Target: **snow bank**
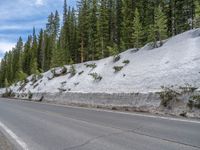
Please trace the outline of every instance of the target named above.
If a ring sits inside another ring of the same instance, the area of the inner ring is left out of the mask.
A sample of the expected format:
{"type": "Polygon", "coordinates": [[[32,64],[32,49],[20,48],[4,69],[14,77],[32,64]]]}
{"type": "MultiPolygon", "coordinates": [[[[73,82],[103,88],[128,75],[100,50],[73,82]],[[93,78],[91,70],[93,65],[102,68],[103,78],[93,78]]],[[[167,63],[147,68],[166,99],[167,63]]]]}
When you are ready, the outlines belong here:
{"type": "MultiPolygon", "coordinates": [[[[168,39],[162,47],[152,49],[150,44],[145,46],[138,51],[134,49],[128,50],[120,54],[120,60],[116,62],[113,61],[113,57],[109,57],[98,61],[93,61],[74,65],[76,72],[77,73],[73,76],[69,73],[54,77],[54,75],[51,70],[42,74],[43,78],[31,81],[33,76],[28,77],[29,82],[22,87],[22,84],[18,83],[17,85],[11,87],[14,92],[19,93],[28,93],[29,91],[33,93],[50,93],[67,92],[90,93],[144,93],[160,91],[161,86],[167,86],[171,85],[184,86],[188,84],[194,87],[200,87],[200,29],[195,29],[168,39]],[[92,73],[96,73],[103,78],[99,81],[95,81],[91,75],[88,75],[92,73]],[[123,66],[122,71],[117,72],[112,68],[115,66],[123,66]],[[85,64],[96,64],[96,68],[89,67],[85,64]],[[127,59],[131,62],[127,64],[122,63],[127,59]]],[[[56,68],[54,73],[58,74],[62,72],[62,68],[56,68]]],[[[65,66],[69,72],[71,66],[65,66]]]]}

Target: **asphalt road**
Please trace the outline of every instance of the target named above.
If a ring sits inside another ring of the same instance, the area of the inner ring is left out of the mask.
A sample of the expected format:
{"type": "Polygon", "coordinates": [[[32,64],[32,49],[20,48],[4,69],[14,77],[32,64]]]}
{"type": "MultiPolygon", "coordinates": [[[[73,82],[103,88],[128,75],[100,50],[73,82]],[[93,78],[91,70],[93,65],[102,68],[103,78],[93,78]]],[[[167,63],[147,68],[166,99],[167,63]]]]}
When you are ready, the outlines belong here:
{"type": "Polygon", "coordinates": [[[134,113],[133,114],[113,112],[90,109],[57,106],[39,103],[28,102],[24,101],[10,100],[0,98],[0,130],[7,130],[10,139],[11,139],[27,150],[195,150],[200,149],[200,122],[196,121],[170,118],[165,118],[134,113]]]}

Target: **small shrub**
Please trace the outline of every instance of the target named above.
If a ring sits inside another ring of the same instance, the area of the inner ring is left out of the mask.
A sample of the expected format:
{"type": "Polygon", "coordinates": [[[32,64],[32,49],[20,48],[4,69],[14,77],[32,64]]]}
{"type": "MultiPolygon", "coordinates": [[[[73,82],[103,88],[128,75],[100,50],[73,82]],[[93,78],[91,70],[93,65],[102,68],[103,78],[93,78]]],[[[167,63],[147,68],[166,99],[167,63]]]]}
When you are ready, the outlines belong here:
{"type": "Polygon", "coordinates": [[[28,94],[28,99],[32,99],[33,94],[29,91],[28,94]]]}
{"type": "Polygon", "coordinates": [[[183,111],[185,112],[180,113],[179,115],[183,117],[186,117],[187,116],[187,112],[183,111]]]}
{"type": "Polygon", "coordinates": [[[4,92],[2,95],[2,97],[7,98],[11,97],[15,97],[15,95],[12,90],[6,88],[5,94],[4,92]]]}
{"type": "Polygon", "coordinates": [[[38,80],[43,78],[43,75],[41,74],[38,75],[38,80]]]}
{"type": "Polygon", "coordinates": [[[24,83],[28,83],[29,81],[27,78],[23,80],[24,83]]]}
{"type": "Polygon", "coordinates": [[[194,101],[190,99],[187,104],[187,106],[191,109],[193,109],[194,105],[194,101]]]}
{"type": "Polygon", "coordinates": [[[75,86],[79,85],[79,82],[74,83],[74,87],[75,86]]]}
{"type": "Polygon", "coordinates": [[[37,82],[37,75],[34,74],[32,77],[31,81],[32,83],[33,84],[37,82]]]}
{"type": "Polygon", "coordinates": [[[84,65],[88,68],[92,68],[93,69],[97,67],[98,66],[94,63],[90,64],[86,64],[84,65]]]}
{"type": "Polygon", "coordinates": [[[28,75],[22,71],[17,71],[19,72],[16,72],[17,77],[19,80],[20,81],[21,81],[27,78],[28,75]]]}
{"type": "Polygon", "coordinates": [[[131,52],[131,53],[135,53],[139,51],[139,48],[134,48],[136,49],[132,49],[131,52]]]}
{"type": "Polygon", "coordinates": [[[64,66],[62,69],[61,75],[63,75],[67,74],[67,68],[64,66]]]}
{"type": "Polygon", "coordinates": [[[118,110],[117,107],[114,106],[110,109],[114,110],[118,110]]]}
{"type": "Polygon", "coordinates": [[[58,88],[59,92],[61,93],[67,91],[66,89],[62,88],[58,88]]]}
{"type": "Polygon", "coordinates": [[[126,65],[130,63],[130,61],[129,60],[125,60],[122,62],[126,65]]]}
{"type": "Polygon", "coordinates": [[[91,73],[88,75],[92,76],[95,81],[101,81],[102,79],[102,78],[99,74],[95,73],[91,73]]]}
{"type": "Polygon", "coordinates": [[[107,46],[107,49],[110,55],[114,55],[118,54],[118,48],[117,44],[113,44],[112,46],[107,46]]]}
{"type": "Polygon", "coordinates": [[[38,83],[34,85],[33,88],[34,89],[40,84],[38,83]]]}
{"type": "Polygon", "coordinates": [[[200,109],[200,95],[195,95],[191,96],[189,100],[187,105],[189,105],[187,106],[191,109],[194,107],[200,109]]]}
{"type": "Polygon", "coordinates": [[[194,92],[194,91],[198,89],[198,88],[192,86],[188,84],[185,85],[187,86],[182,87],[184,86],[181,86],[178,88],[182,90],[182,93],[189,93],[187,92],[192,93],[194,92]]]}
{"type": "Polygon", "coordinates": [[[67,84],[66,83],[68,82],[65,81],[61,82],[62,87],[63,86],[67,84]]]}
{"type": "Polygon", "coordinates": [[[123,66],[114,66],[113,68],[115,71],[115,73],[121,71],[123,68],[123,66]]]}
{"type": "Polygon", "coordinates": [[[120,55],[116,55],[115,57],[114,55],[113,61],[114,63],[120,60],[121,56],[120,55]]]}
{"type": "Polygon", "coordinates": [[[44,98],[43,94],[40,99],[39,98],[38,102],[42,102],[44,98]]]}
{"type": "Polygon", "coordinates": [[[25,85],[26,87],[27,82],[22,82],[18,90],[18,91],[22,91],[20,90],[24,89],[25,85]]]}
{"type": "Polygon", "coordinates": [[[179,100],[178,99],[177,96],[180,95],[179,93],[174,90],[170,88],[164,87],[162,87],[163,91],[159,93],[160,95],[161,102],[161,106],[168,107],[169,106],[171,102],[175,102],[179,100]]]}
{"type": "Polygon", "coordinates": [[[77,74],[80,75],[84,73],[84,71],[82,71],[77,74]]]}

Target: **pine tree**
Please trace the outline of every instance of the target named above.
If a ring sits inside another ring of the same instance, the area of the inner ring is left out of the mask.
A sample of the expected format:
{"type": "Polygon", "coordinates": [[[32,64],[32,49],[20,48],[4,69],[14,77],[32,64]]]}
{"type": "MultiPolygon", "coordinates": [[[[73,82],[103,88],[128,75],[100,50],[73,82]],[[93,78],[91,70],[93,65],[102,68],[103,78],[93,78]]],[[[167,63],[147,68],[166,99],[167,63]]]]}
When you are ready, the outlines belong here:
{"type": "Polygon", "coordinates": [[[99,58],[98,55],[98,51],[99,47],[98,42],[99,41],[98,36],[99,32],[98,28],[98,24],[97,11],[98,11],[97,4],[97,0],[93,0],[92,5],[90,11],[90,20],[91,24],[90,22],[89,35],[89,46],[88,59],[90,60],[94,60],[99,58]]]}
{"type": "Polygon", "coordinates": [[[132,38],[131,36],[126,36],[128,35],[132,35],[133,33],[133,27],[132,29],[133,23],[133,19],[134,13],[133,9],[132,2],[131,0],[123,0],[122,3],[122,14],[123,18],[122,29],[122,41],[124,41],[124,45],[125,47],[123,48],[127,49],[133,47],[132,38]]]}
{"type": "Polygon", "coordinates": [[[149,24],[148,36],[148,40],[146,41],[151,42],[152,42],[153,46],[152,44],[153,48],[157,47],[157,43],[156,32],[155,26],[156,25],[152,24],[150,26],[149,24]]]}
{"type": "MultiPolygon", "coordinates": [[[[117,29],[116,24],[116,19],[117,21],[116,12],[116,0],[109,0],[108,3],[108,15],[109,21],[108,28],[109,40],[108,45],[109,43],[109,47],[114,47],[115,44],[116,46],[116,27],[117,29]]],[[[110,52],[109,55],[111,55],[110,52]]]]}
{"type": "Polygon", "coordinates": [[[5,86],[7,88],[9,85],[7,78],[5,78],[4,84],[4,88],[5,86]]]}
{"type": "Polygon", "coordinates": [[[79,37],[80,49],[79,47],[80,57],[80,62],[85,62],[83,61],[87,60],[88,53],[87,50],[88,46],[89,24],[88,19],[89,21],[89,14],[88,16],[89,12],[88,13],[89,9],[89,5],[88,0],[81,0],[83,1],[79,2],[79,14],[78,19],[79,25],[78,23],[79,27],[78,25],[79,30],[78,31],[79,37]]]}
{"type": "Polygon", "coordinates": [[[148,42],[153,42],[153,47],[157,47],[163,44],[162,41],[166,38],[178,34],[195,27],[200,27],[200,4],[199,0],[142,0],[138,1],[134,0],[79,0],[77,10],[71,8],[67,6],[67,0],[64,0],[63,15],[63,23],[60,29],[60,18],[58,12],[52,13],[48,16],[48,20],[46,25],[46,29],[40,31],[39,36],[36,35],[35,27],[33,30],[33,35],[29,36],[24,46],[21,37],[17,42],[16,46],[10,51],[5,53],[4,57],[0,63],[0,87],[10,85],[19,80],[23,80],[27,75],[36,74],[39,72],[46,71],[53,67],[61,66],[65,64],[79,63],[81,62],[103,58],[111,55],[115,55],[131,47],[139,47],[148,42]],[[160,45],[157,45],[157,41],[160,41],[160,45]]]}
{"type": "Polygon", "coordinates": [[[175,34],[175,4],[174,0],[168,0],[170,1],[166,2],[165,9],[166,10],[167,22],[168,36],[174,36],[175,34]]]}
{"type": "Polygon", "coordinates": [[[36,74],[38,71],[38,66],[37,61],[38,63],[37,59],[38,49],[37,37],[35,31],[35,27],[33,30],[33,40],[31,50],[30,56],[31,54],[30,59],[30,65],[29,63],[30,66],[28,67],[32,68],[30,70],[30,74],[36,74]]]}
{"type": "Polygon", "coordinates": [[[45,47],[44,43],[45,45],[44,40],[44,33],[43,29],[41,29],[39,34],[38,41],[38,52],[37,50],[38,54],[37,52],[37,58],[38,70],[41,71],[45,68],[43,68],[44,64],[44,53],[45,55],[44,50],[44,45],[45,47]]]}
{"type": "Polygon", "coordinates": [[[59,40],[60,44],[60,48],[62,51],[63,55],[63,59],[66,64],[69,62],[70,52],[69,54],[68,43],[69,43],[68,39],[69,33],[68,35],[70,28],[69,29],[68,18],[68,13],[67,4],[68,3],[64,2],[64,6],[63,17],[63,26],[61,28],[59,40]]]}
{"type": "Polygon", "coordinates": [[[159,41],[161,46],[162,46],[163,42],[162,44],[162,40],[166,38],[167,36],[167,22],[165,14],[163,12],[161,7],[159,6],[160,7],[156,8],[155,13],[155,22],[154,27],[155,25],[154,29],[155,27],[156,40],[159,41]]]}
{"type": "Polygon", "coordinates": [[[197,28],[199,28],[200,26],[200,2],[197,0],[195,2],[195,17],[194,21],[195,19],[194,24],[196,25],[193,25],[197,28]]]}
{"type": "Polygon", "coordinates": [[[63,13],[63,25],[64,25],[67,19],[67,11],[68,13],[67,8],[67,0],[64,0],[63,13]]]}
{"type": "Polygon", "coordinates": [[[38,71],[36,58],[32,58],[34,59],[31,59],[30,66],[31,70],[31,74],[39,74],[39,71],[38,71]]]}
{"type": "Polygon", "coordinates": [[[50,69],[52,56],[52,52],[55,48],[56,33],[55,28],[55,17],[54,13],[51,13],[48,18],[48,23],[46,25],[45,40],[46,44],[45,45],[45,54],[46,58],[45,56],[44,69],[46,70],[50,69]]]}
{"type": "Polygon", "coordinates": [[[17,73],[21,71],[22,71],[22,57],[23,45],[22,38],[20,37],[16,45],[16,46],[13,51],[13,71],[14,75],[13,79],[17,81],[18,79],[17,73]]]}
{"type": "Polygon", "coordinates": [[[109,46],[109,38],[110,40],[109,33],[109,14],[108,16],[109,10],[108,5],[108,1],[102,0],[100,1],[99,16],[99,23],[98,21],[99,28],[98,30],[99,34],[98,33],[99,39],[99,49],[100,57],[98,58],[103,58],[108,56],[109,54],[109,50],[108,52],[107,46],[109,46]]]}
{"type": "Polygon", "coordinates": [[[57,41],[60,29],[60,21],[58,11],[57,12],[56,10],[55,15],[53,19],[53,35],[51,36],[52,44],[52,49],[53,47],[52,51],[51,66],[52,67],[56,67],[60,65],[61,59],[60,61],[61,57],[60,59],[61,53],[60,55],[61,51],[60,47],[58,47],[59,42],[58,44],[57,41]]]}
{"type": "Polygon", "coordinates": [[[116,0],[116,19],[117,17],[116,22],[116,42],[118,47],[118,51],[121,52],[125,49],[125,44],[122,37],[123,37],[123,20],[122,5],[122,0],[116,0]]]}
{"type": "Polygon", "coordinates": [[[134,14],[135,14],[133,25],[133,31],[134,31],[132,35],[132,42],[134,43],[134,47],[138,48],[142,46],[143,33],[141,21],[140,23],[140,16],[138,10],[139,9],[136,9],[134,14]]]}
{"type": "Polygon", "coordinates": [[[70,52],[72,61],[70,62],[77,63],[78,61],[78,47],[79,49],[78,45],[79,45],[77,34],[78,36],[77,32],[78,34],[77,25],[76,11],[73,7],[72,9],[71,16],[71,36],[70,40],[71,38],[70,43],[71,43],[70,52]]]}
{"type": "Polygon", "coordinates": [[[55,15],[53,21],[53,31],[54,29],[53,33],[56,39],[57,38],[58,38],[60,30],[60,20],[58,11],[56,9],[55,15]]]}
{"type": "Polygon", "coordinates": [[[30,75],[31,74],[30,67],[30,63],[32,56],[31,48],[32,42],[32,36],[28,36],[28,39],[24,46],[24,50],[23,61],[23,70],[26,74],[30,75]]]}

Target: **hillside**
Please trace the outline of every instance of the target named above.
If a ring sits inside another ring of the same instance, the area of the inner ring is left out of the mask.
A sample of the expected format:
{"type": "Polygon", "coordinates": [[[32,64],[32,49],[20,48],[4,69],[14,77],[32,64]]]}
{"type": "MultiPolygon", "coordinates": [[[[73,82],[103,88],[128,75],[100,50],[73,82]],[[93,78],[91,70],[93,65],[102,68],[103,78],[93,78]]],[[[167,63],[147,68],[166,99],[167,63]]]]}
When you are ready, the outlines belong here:
{"type": "MultiPolygon", "coordinates": [[[[54,93],[59,92],[59,90],[74,92],[93,93],[134,93],[138,92],[142,93],[159,91],[162,86],[172,86],[170,85],[185,86],[188,84],[194,87],[199,87],[200,85],[200,40],[200,29],[195,29],[173,37],[166,41],[162,47],[152,49],[150,44],[145,46],[139,50],[131,49],[119,54],[120,59],[115,61],[114,62],[114,57],[111,57],[97,61],[83,63],[74,65],[74,69],[75,75],[71,75],[70,70],[70,66],[65,66],[68,72],[63,75],[53,78],[53,69],[42,74],[42,78],[34,83],[28,82],[20,91],[21,83],[20,81],[16,86],[12,86],[13,92],[19,92],[46,93],[54,93]],[[99,81],[95,81],[93,77],[89,74],[96,73],[103,78],[99,81]],[[117,72],[112,68],[118,65],[117,69],[122,69],[117,72]],[[119,67],[123,65],[123,69],[119,67]]],[[[55,68],[55,72],[58,74],[64,68],[55,68]]],[[[31,76],[27,78],[29,81],[33,78],[31,76]]]]}
{"type": "MultiPolygon", "coordinates": [[[[101,60],[88,62],[55,68],[52,69],[40,75],[31,75],[25,80],[12,85],[7,92],[9,91],[8,96],[17,98],[66,104],[86,105],[98,107],[121,108],[128,110],[146,111],[156,113],[166,113],[176,115],[180,115],[196,117],[200,117],[200,113],[199,109],[200,105],[199,89],[200,85],[200,29],[194,29],[181,34],[164,41],[164,45],[158,48],[152,48],[152,44],[148,44],[140,49],[130,49],[116,56],[109,57],[101,60]]],[[[0,94],[5,93],[6,89],[1,89],[0,94]]]]}

